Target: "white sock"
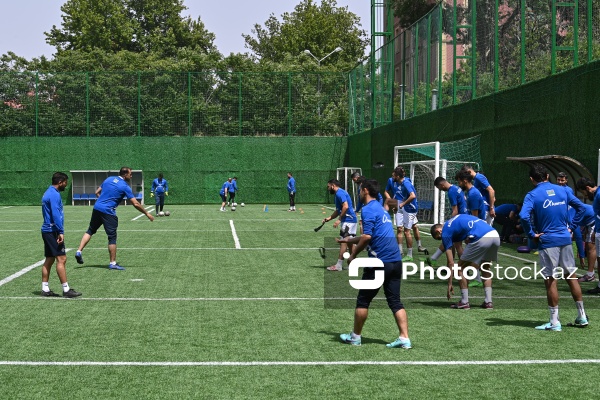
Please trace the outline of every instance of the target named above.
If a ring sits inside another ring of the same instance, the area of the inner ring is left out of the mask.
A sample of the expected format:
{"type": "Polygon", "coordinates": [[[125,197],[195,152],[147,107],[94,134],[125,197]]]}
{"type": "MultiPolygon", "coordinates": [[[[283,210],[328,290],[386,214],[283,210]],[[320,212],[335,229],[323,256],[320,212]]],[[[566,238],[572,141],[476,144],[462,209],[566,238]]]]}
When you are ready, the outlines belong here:
{"type": "Polygon", "coordinates": [[[461,289],[461,302],[464,304],[468,303],[468,289],[461,289]]]}
{"type": "Polygon", "coordinates": [[[550,319],[550,323],[553,325],[555,325],[559,323],[558,314],[558,306],[554,307],[550,307],[549,305],[550,319]]]}
{"type": "Polygon", "coordinates": [[[422,247],[422,245],[421,240],[419,240],[417,241],[418,247],[422,247]]]}
{"type": "Polygon", "coordinates": [[[595,275],[594,271],[590,271],[592,272],[587,272],[586,274],[591,277],[593,277],[595,275]]]}
{"type": "Polygon", "coordinates": [[[116,265],[117,264],[116,261],[112,261],[111,260],[110,265],[116,265]]]}
{"type": "Polygon", "coordinates": [[[408,248],[407,251],[408,254],[406,254],[410,257],[414,256],[413,255],[413,250],[412,248],[408,248]]]}
{"type": "Polygon", "coordinates": [[[485,302],[487,303],[491,303],[492,301],[492,287],[484,287],[485,302]]]}
{"type": "Polygon", "coordinates": [[[576,304],[578,312],[578,317],[584,317],[586,316],[584,308],[583,301],[576,301],[576,304]]]}
{"type": "Polygon", "coordinates": [[[342,269],[343,267],[343,259],[340,260],[339,258],[336,264],[336,266],[338,269],[342,269]]]}
{"type": "Polygon", "coordinates": [[[65,293],[69,291],[70,289],[68,282],[66,282],[62,284],[63,289],[63,293],[64,291],[65,293]]]}
{"type": "Polygon", "coordinates": [[[398,245],[400,253],[402,254],[403,252],[403,248],[402,244],[400,244],[398,245]]]}
{"type": "Polygon", "coordinates": [[[42,282],[42,291],[44,292],[48,292],[50,291],[49,284],[48,282],[42,282]]]}
{"type": "Polygon", "coordinates": [[[360,339],[361,337],[361,335],[358,335],[353,332],[351,334],[351,338],[354,339],[360,339]]]}

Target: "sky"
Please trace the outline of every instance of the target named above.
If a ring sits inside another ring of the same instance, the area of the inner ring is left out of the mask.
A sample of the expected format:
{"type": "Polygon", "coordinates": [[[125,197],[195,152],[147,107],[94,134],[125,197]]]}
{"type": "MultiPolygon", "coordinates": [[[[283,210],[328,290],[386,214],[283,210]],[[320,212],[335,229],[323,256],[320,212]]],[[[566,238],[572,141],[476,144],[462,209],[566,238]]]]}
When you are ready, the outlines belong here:
{"type": "MultiPolygon", "coordinates": [[[[191,16],[195,21],[199,16],[208,30],[216,35],[215,43],[219,51],[225,56],[231,53],[247,52],[242,34],[251,34],[251,30],[256,23],[263,25],[272,12],[278,18],[285,12],[292,12],[300,0],[231,0],[223,1],[195,0],[184,0],[184,5],[189,8],[183,12],[183,16],[191,16]]],[[[49,32],[53,25],[60,27],[62,21],[60,8],[67,0],[2,0],[0,19],[3,33],[0,37],[0,55],[10,51],[27,59],[44,55],[50,59],[55,51],[54,47],[46,45],[44,32],[49,32]]],[[[337,0],[338,7],[347,6],[349,11],[360,17],[362,28],[370,35],[370,0],[337,0]]]]}

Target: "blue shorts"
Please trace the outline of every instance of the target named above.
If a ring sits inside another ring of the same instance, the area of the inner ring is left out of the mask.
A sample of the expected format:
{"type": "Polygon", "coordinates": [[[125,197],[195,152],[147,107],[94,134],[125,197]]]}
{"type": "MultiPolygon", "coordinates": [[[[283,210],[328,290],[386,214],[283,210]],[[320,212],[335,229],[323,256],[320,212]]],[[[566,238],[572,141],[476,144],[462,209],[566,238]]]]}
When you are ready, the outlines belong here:
{"type": "Polygon", "coordinates": [[[64,242],[59,244],[57,241],[59,234],[58,232],[50,232],[48,233],[42,232],[42,236],[44,244],[45,257],[54,257],[61,256],[66,254],[64,242]]]}
{"type": "Polygon", "coordinates": [[[108,237],[109,244],[116,244],[117,237],[118,217],[115,215],[110,215],[94,209],[92,215],[88,229],[86,233],[90,235],[94,235],[100,227],[100,226],[104,226],[104,229],[108,237]]]}

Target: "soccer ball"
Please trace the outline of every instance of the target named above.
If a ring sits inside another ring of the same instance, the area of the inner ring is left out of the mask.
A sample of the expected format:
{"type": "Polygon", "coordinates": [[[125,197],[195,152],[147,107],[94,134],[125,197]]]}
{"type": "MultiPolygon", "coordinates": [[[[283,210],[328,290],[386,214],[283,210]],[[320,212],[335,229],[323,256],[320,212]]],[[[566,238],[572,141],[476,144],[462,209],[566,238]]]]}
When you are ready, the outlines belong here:
{"type": "Polygon", "coordinates": [[[241,207],[244,207],[246,205],[243,203],[241,203],[241,207]]]}
{"type": "Polygon", "coordinates": [[[237,203],[235,203],[231,204],[235,207],[237,206],[237,203]]]}
{"type": "Polygon", "coordinates": [[[165,216],[165,213],[162,211],[161,210],[158,214],[158,216],[163,217],[161,216],[165,216]]]}
{"type": "Polygon", "coordinates": [[[234,207],[233,205],[231,208],[231,211],[235,211],[236,209],[235,205],[234,207]]]}
{"type": "Polygon", "coordinates": [[[170,214],[170,211],[165,211],[164,214],[166,216],[170,216],[171,212],[170,214]]]}

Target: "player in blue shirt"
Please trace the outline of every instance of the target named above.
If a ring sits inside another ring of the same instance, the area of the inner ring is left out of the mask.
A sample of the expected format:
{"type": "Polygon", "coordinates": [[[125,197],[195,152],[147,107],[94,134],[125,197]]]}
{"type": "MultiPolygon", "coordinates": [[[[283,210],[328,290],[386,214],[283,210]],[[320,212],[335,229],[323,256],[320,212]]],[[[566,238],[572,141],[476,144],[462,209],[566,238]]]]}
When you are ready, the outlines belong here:
{"type": "Polygon", "coordinates": [[[497,224],[502,225],[502,229],[500,235],[502,242],[510,242],[510,236],[515,233],[522,233],[521,227],[519,224],[519,215],[522,205],[521,203],[517,204],[505,204],[495,207],[496,216],[494,220],[497,224]]]}
{"type": "Polygon", "coordinates": [[[153,180],[151,188],[151,197],[155,197],[155,214],[158,215],[159,211],[163,211],[164,204],[164,200],[165,196],[168,196],[168,182],[163,178],[163,174],[159,173],[157,178],[153,180]]]}
{"type": "Polygon", "coordinates": [[[575,195],[574,191],[568,184],[568,179],[566,173],[562,172],[558,172],[556,176],[556,184],[565,188],[566,190],[571,192],[571,194],[575,195]]]}
{"type": "MultiPolygon", "coordinates": [[[[388,305],[393,313],[399,332],[399,337],[391,343],[387,344],[387,348],[401,348],[408,349],[412,347],[408,334],[408,324],[407,315],[400,298],[400,292],[402,269],[401,255],[397,246],[392,223],[388,214],[376,199],[379,189],[379,184],[373,180],[365,180],[360,189],[360,196],[363,207],[361,217],[364,233],[359,237],[350,237],[339,239],[338,242],[345,245],[354,245],[348,262],[352,262],[363,249],[367,248],[369,257],[377,257],[384,264],[384,276],[383,287],[388,305]]],[[[370,303],[380,290],[376,289],[360,289],[358,293],[355,311],[353,332],[346,334],[341,334],[340,339],[344,343],[360,346],[362,330],[367,317],[370,303]]],[[[374,267],[368,267],[363,270],[362,280],[374,280],[376,272],[374,267]]]]}
{"type": "MultiPolygon", "coordinates": [[[[351,236],[356,236],[357,228],[357,218],[353,208],[352,200],[348,193],[340,187],[341,183],[337,179],[333,179],[328,182],[327,187],[328,193],[335,195],[335,210],[330,217],[323,219],[323,223],[328,222],[339,216],[339,218],[333,225],[336,229],[341,223],[340,232],[340,237],[351,236]]],[[[330,271],[343,271],[343,255],[348,248],[344,242],[340,247],[339,255],[337,263],[327,268],[330,271]]],[[[351,247],[348,251],[352,251],[351,247]]]]}
{"type": "Polygon", "coordinates": [[[570,232],[568,231],[569,219],[568,206],[575,208],[578,213],[584,212],[583,203],[562,187],[548,182],[548,172],[542,164],[536,164],[531,167],[529,174],[530,179],[535,188],[526,195],[520,215],[524,230],[530,238],[539,243],[538,249],[539,253],[541,272],[544,277],[550,315],[550,321],[535,328],[539,330],[561,331],[561,326],[558,316],[558,308],[559,296],[557,288],[557,279],[565,276],[573,298],[577,303],[578,315],[574,324],[583,327],[589,325],[584,309],[580,285],[575,276],[577,268],[575,263],[570,232]],[[563,274],[557,275],[559,271],[563,274]]]}
{"type": "MultiPolygon", "coordinates": [[[[361,184],[367,179],[365,177],[360,175],[360,173],[356,172],[354,172],[351,177],[352,181],[356,184],[358,185],[358,190],[360,193],[360,188],[361,184]]],[[[359,213],[363,206],[362,202],[359,195],[359,197],[357,203],[355,206],[355,214],[359,213]]],[[[383,206],[384,205],[384,201],[382,196],[380,192],[379,194],[378,192],[376,200],[383,206]]],[[[360,225],[360,220],[359,223],[360,225]]]]}
{"type": "Polygon", "coordinates": [[[411,229],[414,232],[418,247],[418,251],[423,252],[426,250],[422,245],[417,225],[418,223],[417,214],[418,208],[417,193],[410,179],[405,176],[405,170],[400,166],[394,170],[393,175],[400,191],[402,200],[398,202],[398,209],[402,209],[402,221],[403,231],[407,244],[407,255],[403,257],[404,261],[412,261],[413,251],[413,242],[411,234],[411,229]]]}
{"type": "Polygon", "coordinates": [[[435,179],[434,184],[438,189],[447,192],[448,199],[451,207],[452,212],[450,217],[460,214],[467,214],[467,207],[465,199],[463,192],[461,188],[455,185],[450,184],[444,177],[439,177],[435,179]]]}
{"type": "Polygon", "coordinates": [[[82,294],[69,287],[67,280],[66,265],[66,255],[64,239],[64,218],[63,205],[60,193],[64,191],[68,184],[68,176],[61,172],[55,172],[52,177],[52,183],[45,192],[42,198],[42,205],[43,223],[41,229],[41,233],[44,244],[45,261],[42,267],[42,288],[41,295],[44,297],[55,297],[59,295],[50,290],[49,285],[49,277],[52,266],[56,260],[56,271],[63,288],[63,297],[72,298],[81,296],[82,294]]]}
{"type": "Polygon", "coordinates": [[[237,184],[237,180],[238,178],[234,176],[231,181],[230,187],[229,190],[229,202],[233,207],[237,206],[237,204],[234,200],[237,192],[238,191],[237,184]]]}
{"type": "MultiPolygon", "coordinates": [[[[497,254],[500,243],[498,232],[481,219],[472,215],[464,214],[459,214],[442,224],[436,224],[431,227],[431,234],[434,239],[443,241],[431,258],[435,262],[445,251],[448,268],[452,268],[454,264],[452,249],[454,243],[466,240],[468,242],[458,263],[461,269],[468,266],[472,266],[478,269],[485,263],[497,261],[497,254]]],[[[492,296],[492,281],[489,269],[484,268],[482,272],[485,298],[480,307],[486,309],[493,309],[492,296]]],[[[470,309],[467,280],[464,276],[460,281],[461,299],[458,303],[453,304],[450,308],[461,309],[470,309]]],[[[449,300],[453,294],[452,274],[448,281],[447,296],[449,300]]]]}
{"type": "Polygon", "coordinates": [[[224,212],[226,211],[225,207],[227,204],[227,196],[231,188],[231,186],[232,178],[228,178],[228,180],[224,182],[220,190],[219,194],[222,200],[222,204],[220,210],[220,211],[224,212]]]}
{"type": "MultiPolygon", "coordinates": [[[[579,228],[572,230],[573,237],[573,241],[575,241],[580,262],[581,268],[585,269],[585,258],[587,257],[583,237],[579,228]]],[[[558,172],[556,176],[556,184],[563,187],[568,191],[575,196],[573,189],[568,185],[568,179],[566,173],[562,172],[558,172]]],[[[589,281],[590,276],[586,274],[578,280],[581,282],[589,281]]],[[[569,215],[574,218],[575,214],[574,211],[569,215]]],[[[592,271],[593,274],[593,268],[592,271]]]]}
{"type": "Polygon", "coordinates": [[[296,183],[294,178],[293,177],[291,172],[288,172],[287,177],[288,175],[287,191],[288,189],[290,207],[288,211],[296,211],[295,203],[296,187],[296,183]]]}
{"type": "MultiPolygon", "coordinates": [[[[600,192],[597,185],[590,178],[579,178],[576,184],[577,190],[585,195],[588,199],[592,201],[592,206],[595,217],[594,233],[592,236],[596,249],[600,248],[600,235],[596,234],[595,232],[600,232],[600,192]]],[[[588,294],[600,294],[600,280],[597,287],[587,291],[588,294]]],[[[597,258],[598,264],[600,267],[600,258],[597,258]]]]}
{"type": "Polygon", "coordinates": [[[483,220],[486,220],[487,214],[487,208],[485,200],[481,193],[474,185],[472,175],[467,171],[461,171],[458,176],[458,184],[465,193],[467,210],[471,214],[483,220]]]}
{"type": "Polygon", "coordinates": [[[151,221],[155,220],[153,216],[145,210],[143,206],[137,201],[128,183],[131,179],[132,175],[131,167],[122,167],[119,172],[119,176],[112,176],[107,178],[96,191],[96,196],[99,196],[95,203],[88,229],[82,238],[76,253],[76,259],[79,264],[83,264],[82,251],[99,228],[103,226],[108,238],[108,249],[110,261],[108,268],[115,270],[124,270],[125,268],[116,263],[118,218],[116,213],[116,209],[123,199],[127,199],[139,212],[145,215],[151,221]]]}
{"type": "Polygon", "coordinates": [[[585,251],[588,261],[587,273],[582,276],[577,280],[580,282],[591,282],[595,281],[595,277],[594,270],[597,256],[594,237],[595,235],[595,223],[596,217],[592,205],[584,204],[584,212],[576,213],[575,209],[570,206],[569,210],[570,228],[574,239],[578,237],[585,245],[585,251]]]}
{"type": "Polygon", "coordinates": [[[481,173],[475,171],[472,166],[468,165],[464,165],[460,171],[467,171],[471,175],[473,179],[472,184],[477,188],[484,198],[486,207],[486,221],[491,227],[496,214],[494,206],[495,204],[495,192],[493,188],[490,184],[487,178],[481,173]]]}

